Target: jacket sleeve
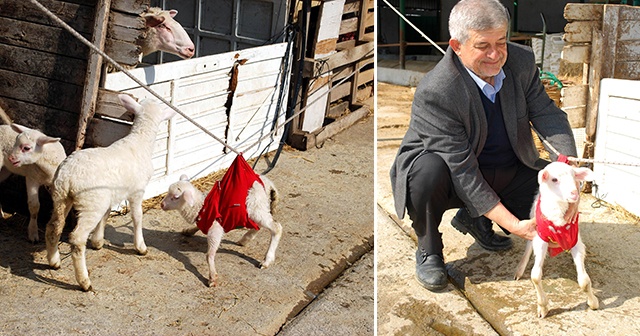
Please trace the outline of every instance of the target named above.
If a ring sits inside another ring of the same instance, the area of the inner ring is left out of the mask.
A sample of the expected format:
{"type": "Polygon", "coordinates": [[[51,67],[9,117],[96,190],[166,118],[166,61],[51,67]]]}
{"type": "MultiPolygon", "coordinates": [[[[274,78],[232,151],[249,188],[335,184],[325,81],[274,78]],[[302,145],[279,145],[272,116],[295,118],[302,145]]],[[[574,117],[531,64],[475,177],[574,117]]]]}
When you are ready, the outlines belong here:
{"type": "Polygon", "coordinates": [[[471,139],[479,136],[468,132],[483,132],[482,127],[475,129],[470,125],[477,125],[482,122],[473,112],[471,102],[480,97],[473,97],[458,73],[453,79],[449,77],[449,84],[441,87],[434,87],[436,81],[423,82],[416,91],[412,111],[410,126],[421,139],[425,151],[437,154],[442,157],[449,167],[455,191],[458,196],[466,205],[472,216],[477,217],[487,212],[499,202],[499,198],[484,178],[479,168],[475,152],[480,152],[474,145],[471,139]]]}

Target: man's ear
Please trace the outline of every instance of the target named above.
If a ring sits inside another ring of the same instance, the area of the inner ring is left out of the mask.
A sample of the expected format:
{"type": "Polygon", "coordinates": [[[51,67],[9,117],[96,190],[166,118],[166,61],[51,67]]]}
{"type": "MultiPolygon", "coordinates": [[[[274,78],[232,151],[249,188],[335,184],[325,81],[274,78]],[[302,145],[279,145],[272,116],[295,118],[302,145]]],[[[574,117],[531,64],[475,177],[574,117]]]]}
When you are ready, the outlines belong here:
{"type": "Polygon", "coordinates": [[[459,40],[455,39],[451,39],[450,38],[449,43],[450,46],[457,55],[460,50],[462,45],[459,40]]]}

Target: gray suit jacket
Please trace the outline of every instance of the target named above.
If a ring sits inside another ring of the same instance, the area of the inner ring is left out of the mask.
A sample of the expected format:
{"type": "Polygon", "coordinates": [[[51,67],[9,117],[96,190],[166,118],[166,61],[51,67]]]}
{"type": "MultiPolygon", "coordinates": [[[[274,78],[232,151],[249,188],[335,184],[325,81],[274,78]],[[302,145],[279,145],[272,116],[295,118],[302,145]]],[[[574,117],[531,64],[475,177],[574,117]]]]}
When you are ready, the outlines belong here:
{"type": "MultiPolygon", "coordinates": [[[[404,217],[407,193],[407,176],[416,158],[423,153],[435,153],[441,156],[449,167],[457,196],[465,203],[471,215],[476,217],[484,214],[499,203],[499,198],[483,177],[478,165],[477,158],[484,146],[489,130],[478,87],[450,47],[441,61],[420,81],[414,96],[410,123],[390,172],[396,211],[400,218],[404,217]]],[[[548,162],[540,159],[531,134],[530,123],[560,152],[568,156],[576,156],[576,147],[566,113],[557,107],[547,94],[540,80],[533,53],[529,47],[508,43],[508,57],[503,69],[506,76],[499,94],[505,123],[510,142],[519,160],[528,167],[539,170],[548,162]]]]}

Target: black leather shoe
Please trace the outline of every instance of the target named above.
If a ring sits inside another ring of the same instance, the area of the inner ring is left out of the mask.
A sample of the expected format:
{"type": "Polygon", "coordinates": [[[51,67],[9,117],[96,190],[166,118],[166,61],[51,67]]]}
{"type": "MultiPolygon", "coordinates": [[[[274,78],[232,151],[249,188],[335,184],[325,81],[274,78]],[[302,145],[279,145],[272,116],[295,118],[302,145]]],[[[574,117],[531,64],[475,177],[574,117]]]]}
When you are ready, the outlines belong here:
{"type": "Polygon", "coordinates": [[[491,220],[483,216],[473,219],[465,208],[461,208],[454,217],[451,222],[452,226],[464,234],[469,233],[481,247],[487,250],[494,251],[509,250],[512,246],[512,240],[508,237],[496,234],[493,230],[491,220]]]}
{"type": "Polygon", "coordinates": [[[431,291],[436,291],[444,289],[448,285],[447,273],[442,256],[434,254],[435,255],[429,255],[423,250],[419,249],[416,253],[416,277],[420,284],[431,291]]]}

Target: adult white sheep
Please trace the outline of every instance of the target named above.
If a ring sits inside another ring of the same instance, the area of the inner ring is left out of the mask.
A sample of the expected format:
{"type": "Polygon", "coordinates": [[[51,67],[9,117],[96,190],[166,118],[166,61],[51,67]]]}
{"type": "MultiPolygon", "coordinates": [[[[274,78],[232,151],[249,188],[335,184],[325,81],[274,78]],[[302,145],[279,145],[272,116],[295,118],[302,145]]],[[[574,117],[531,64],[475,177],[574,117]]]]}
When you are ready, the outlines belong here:
{"type": "MultiPolygon", "coordinates": [[[[28,238],[32,243],[39,240],[37,221],[40,205],[38,194],[41,185],[49,187],[52,183],[55,172],[58,166],[67,156],[59,138],[50,137],[37,130],[16,124],[0,125],[0,161],[2,165],[0,171],[0,183],[8,178],[12,173],[25,177],[30,218],[28,226],[28,238]]],[[[0,206],[0,213],[4,216],[0,206]]]]}
{"type": "Polygon", "coordinates": [[[218,277],[215,267],[215,257],[224,233],[236,228],[240,225],[249,229],[237,243],[243,246],[253,239],[259,228],[266,228],[270,233],[270,244],[264,260],[261,264],[261,268],[266,268],[274,262],[276,250],[282,234],[282,225],[275,221],[272,216],[278,199],[278,193],[273,183],[265,176],[255,174],[240,155],[236,160],[223,179],[215,184],[207,198],[189,182],[187,175],[182,175],[179,181],[171,185],[161,204],[163,211],[178,210],[182,216],[187,222],[197,224],[197,226],[183,230],[184,235],[194,235],[200,228],[207,236],[208,247],[207,258],[209,269],[209,286],[216,286],[218,277]],[[240,203],[243,199],[246,206],[246,212],[240,203]]]}
{"type": "Polygon", "coordinates": [[[136,251],[143,256],[147,251],[142,230],[142,204],[144,191],[153,173],[152,159],[153,145],[160,124],[174,116],[176,112],[168,108],[162,109],[159,103],[146,99],[138,103],[128,95],[118,95],[126,110],[135,114],[133,125],[129,134],[107,147],[85,149],[74,152],[61,163],[56,173],[51,192],[54,204],[52,217],[46,228],[46,243],[49,265],[56,269],[60,267],[60,255],[58,249],[58,244],[67,214],[73,205],[78,214],[77,225],[69,236],[76,279],[84,291],[92,289],[85,258],[86,242],[91,233],[91,245],[96,249],[103,247],[104,227],[111,208],[126,200],[130,202],[134,231],[134,243],[136,251]]]}
{"type": "Polygon", "coordinates": [[[142,57],[157,51],[162,51],[177,55],[185,60],[193,57],[195,51],[193,43],[185,30],[174,18],[179,12],[173,9],[169,10],[163,10],[157,7],[153,7],[141,14],[145,21],[147,29],[147,37],[139,42],[142,50],[142,57]]]}

